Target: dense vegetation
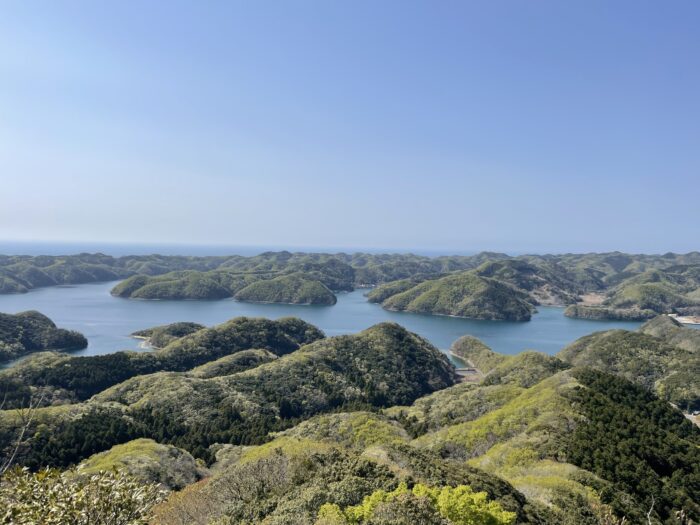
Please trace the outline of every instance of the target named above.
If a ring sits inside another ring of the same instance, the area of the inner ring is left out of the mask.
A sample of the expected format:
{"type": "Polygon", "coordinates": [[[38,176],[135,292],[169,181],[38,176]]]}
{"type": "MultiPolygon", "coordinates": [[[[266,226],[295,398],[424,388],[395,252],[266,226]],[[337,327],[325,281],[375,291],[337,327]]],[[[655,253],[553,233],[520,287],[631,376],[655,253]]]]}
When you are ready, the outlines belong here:
{"type": "MultiPolygon", "coordinates": [[[[264,446],[244,451],[238,459],[215,474],[208,483],[195,485],[171,498],[156,509],[154,523],[173,525],[205,524],[212,517],[217,517],[221,524],[260,523],[279,525],[294,523],[327,524],[333,508],[346,510],[353,505],[370,510],[373,495],[375,500],[391,492],[404,490],[402,483],[421,492],[424,486],[443,493],[443,502],[462,502],[465,511],[488,512],[526,524],[545,523],[546,510],[531,506],[524,497],[503,481],[462,464],[452,463],[402,444],[384,444],[374,449],[374,454],[363,454],[363,449],[332,443],[321,438],[301,440],[284,436],[264,446]],[[457,492],[449,495],[447,487],[460,487],[457,492]]],[[[401,501],[393,508],[371,509],[374,519],[363,523],[403,524],[414,523],[462,523],[446,521],[434,503],[416,498],[418,501],[401,501]]]]}
{"type": "Polygon", "coordinates": [[[117,470],[125,473],[142,483],[150,484],[154,483],[165,489],[178,490],[198,481],[209,473],[187,452],[169,445],[159,444],[152,440],[142,438],[115,446],[104,452],[96,453],[81,463],[79,467],[81,473],[90,475],[117,470]]]}
{"type": "Polygon", "coordinates": [[[155,348],[163,348],[176,339],[186,336],[205,328],[205,326],[197,323],[187,322],[178,322],[170,324],[154,327],[137,331],[132,334],[133,337],[142,338],[146,340],[149,345],[155,348]]]}
{"type": "MultiPolygon", "coordinates": [[[[45,465],[65,466],[113,445],[139,437],[150,437],[161,443],[173,443],[204,459],[212,460],[209,446],[215,443],[253,444],[263,442],[269,432],[286,428],[317,413],[356,407],[381,407],[411,402],[422,395],[453,384],[455,378],[453,369],[444,355],[424,340],[395,324],[380,324],[357,335],[318,340],[302,347],[297,351],[249,370],[224,376],[196,373],[160,373],[136,376],[101,392],[85,405],[85,413],[79,418],[60,421],[51,433],[37,433],[24,463],[33,466],[45,465]]],[[[209,357],[216,355],[210,348],[200,350],[201,341],[226,338],[229,344],[244,337],[248,345],[257,327],[245,319],[238,321],[234,331],[228,323],[208,334],[203,330],[174,342],[155,354],[160,354],[160,367],[166,366],[168,355],[179,354],[181,348],[209,357]]],[[[262,337],[268,340],[270,336],[266,331],[262,337]]]]}
{"type": "MultiPolygon", "coordinates": [[[[581,339],[558,358],[530,351],[514,356],[499,355],[471,336],[456,341],[451,352],[482,370],[480,383],[455,383],[455,373],[445,356],[424,340],[395,324],[380,324],[356,335],[326,338],[316,329],[298,320],[236,319],[214,328],[178,323],[145,331],[144,337],[164,337],[165,346],[148,354],[115,353],[107,364],[94,360],[76,362],[61,354],[43,353],[1,374],[7,381],[27,381],[28,395],[52,392],[54,405],[61,387],[84,399],[88,392],[80,388],[92,368],[117,375],[123,367],[134,374],[119,382],[93,382],[90,401],[37,408],[28,420],[26,411],[0,411],[0,450],[12,449],[22,427],[28,429],[17,450],[16,462],[31,468],[80,466],[81,477],[68,476],[62,483],[117,468],[137,484],[155,483],[174,492],[147,516],[153,524],[310,523],[427,524],[494,523],[585,525],[631,523],[687,523],[700,519],[700,432],[682,414],[651,391],[665,385],[674,361],[694,355],[700,335],[662,316],[633,332],[615,331],[581,339]],[[75,379],[69,388],[36,380],[51,376],[75,379]],[[629,377],[637,384],[578,364],[586,364],[629,377]],[[134,371],[134,363],[148,363],[158,371],[134,371]]],[[[24,472],[21,486],[33,486],[39,502],[52,487],[24,472]]],[[[13,475],[5,475],[0,487],[17,490],[13,475]]],[[[12,508],[30,509],[28,498],[18,497],[12,508]]]]}
{"type": "Polygon", "coordinates": [[[294,273],[252,283],[235,293],[234,297],[239,301],[299,304],[332,305],[336,303],[336,296],[322,282],[308,278],[303,273],[294,273]]]}
{"type": "Polygon", "coordinates": [[[611,482],[612,486],[601,492],[602,500],[619,513],[625,513],[635,522],[642,522],[648,509],[668,523],[676,522],[676,511],[683,509],[692,521],[700,518],[700,431],[666,403],[657,399],[648,390],[606,374],[588,369],[576,371],[574,376],[585,388],[574,389],[570,395],[574,404],[586,416],[566,442],[566,454],[571,462],[611,482]],[[631,494],[642,505],[630,514],[629,504],[624,498],[631,494]]]}
{"type": "Polygon", "coordinates": [[[36,311],[28,311],[12,315],[0,313],[0,362],[6,360],[13,359],[29,353],[47,350],[73,350],[86,348],[88,343],[86,338],[78,332],[58,328],[48,317],[36,311]]]}
{"type": "MultiPolygon", "coordinates": [[[[387,297],[386,288],[380,287],[369,294],[368,299],[376,302],[379,298],[383,307],[390,310],[484,319],[520,321],[529,320],[534,309],[527,299],[527,294],[497,280],[479,276],[471,272],[464,272],[432,280],[428,280],[387,297]]],[[[388,284],[394,290],[402,290],[392,284],[388,284]]]]}
{"type": "Polygon", "coordinates": [[[144,484],[120,472],[101,472],[90,475],[70,470],[63,472],[48,470],[35,473],[13,469],[0,479],[0,523],[8,525],[35,525],[39,524],[76,525],[144,525],[148,523],[152,507],[164,498],[165,494],[153,484],[144,484]]]}
{"type": "Polygon", "coordinates": [[[533,304],[554,304],[558,305],[575,303],[578,297],[585,287],[577,281],[576,276],[554,261],[545,260],[534,263],[519,259],[487,261],[475,269],[472,273],[484,277],[488,277],[508,284],[520,290],[527,292],[533,304]]]}
{"type": "MultiPolygon", "coordinates": [[[[691,497],[697,493],[698,443],[700,433],[672,408],[644,390],[614,376],[582,370],[570,372],[555,358],[542,356],[538,375],[532,372],[532,357],[514,356],[494,368],[492,380],[482,386],[459,384],[416,400],[412,406],[387,409],[384,416],[363,412],[320,415],[286,431],[268,444],[250,448],[220,448],[212,481],[175,495],[157,509],[156,523],[204,523],[214,515],[226,523],[245,521],[272,523],[366,523],[461,523],[455,515],[445,520],[433,501],[415,501],[411,495],[392,505],[390,493],[422,492],[428,484],[435,493],[444,491],[446,504],[458,501],[457,486],[468,485],[459,493],[468,494],[483,491],[480,503],[496,502],[504,511],[516,513],[516,523],[617,524],[624,515],[630,524],[645,521],[648,512],[652,523],[673,523],[677,512],[684,512],[687,519],[697,519],[697,507],[691,497]],[[634,473],[644,473],[659,491],[652,493],[657,504],[652,509],[649,494],[632,483],[634,473]],[[673,476],[672,469],[656,470],[658,465],[671,461],[682,475],[673,476]],[[619,429],[609,433],[601,429],[601,420],[619,429]],[[604,454],[627,455],[622,462],[604,454]],[[595,458],[596,464],[584,464],[583,458],[595,458]],[[498,481],[499,476],[515,486],[498,481]],[[252,494],[247,488],[261,487],[252,494]],[[612,424],[618,417],[624,424],[612,424]],[[411,434],[420,436],[411,442],[411,434]]],[[[474,502],[471,498],[464,509],[471,509],[474,502]]]]}
{"type": "Polygon", "coordinates": [[[455,487],[431,487],[418,483],[409,490],[406,483],[402,483],[394,490],[389,492],[380,489],[365,497],[361,504],[342,509],[336,504],[325,504],[320,508],[317,523],[328,525],[365,524],[403,524],[408,525],[416,523],[440,525],[446,522],[458,525],[470,525],[476,523],[488,525],[512,525],[515,521],[517,513],[505,511],[497,501],[489,501],[487,492],[475,493],[469,486],[463,485],[455,487]]]}
{"type": "Polygon", "coordinates": [[[626,378],[650,390],[656,391],[658,395],[688,411],[700,408],[700,332],[683,326],[667,316],[660,316],[644,324],[639,331],[614,330],[595,333],[581,338],[565,348],[557,355],[563,360],[578,366],[585,366],[612,373],[626,378]]]}
{"type": "Polygon", "coordinates": [[[146,256],[130,256],[116,258],[101,254],[83,254],[68,256],[10,256],[0,255],[0,293],[23,293],[38,287],[65,284],[77,284],[122,279],[134,274],[155,275],[181,269],[209,270],[223,263],[229,258],[219,257],[193,257],[152,255],[146,256]]]}
{"type": "Polygon", "coordinates": [[[460,338],[453,343],[450,348],[450,353],[458,358],[474,367],[478,368],[483,373],[487,373],[507,358],[506,356],[496,353],[479,339],[473,336],[465,335],[460,338]]]}
{"type": "Polygon", "coordinates": [[[608,291],[601,306],[579,306],[567,310],[566,315],[585,318],[606,318],[640,320],[649,319],[658,314],[671,313],[700,313],[700,264],[672,266],[664,269],[653,269],[627,278],[608,291]]]}
{"type": "Polygon", "coordinates": [[[643,309],[622,309],[603,306],[596,306],[575,304],[568,306],[565,310],[564,315],[574,318],[594,320],[640,321],[644,321],[654,317],[658,314],[651,310],[643,309]]]}
{"type": "MultiPolygon", "coordinates": [[[[322,332],[300,319],[287,318],[276,321],[241,317],[209,329],[202,329],[173,341],[162,348],[151,352],[122,352],[93,356],[75,357],[59,355],[38,355],[25,361],[10,369],[0,371],[0,386],[16,381],[42,392],[47,402],[71,401],[84,400],[109,387],[135,376],[163,371],[184,371],[231,354],[250,349],[265,349],[277,355],[284,355],[323,337],[322,332]]],[[[161,327],[154,330],[169,332],[161,327]]]]}

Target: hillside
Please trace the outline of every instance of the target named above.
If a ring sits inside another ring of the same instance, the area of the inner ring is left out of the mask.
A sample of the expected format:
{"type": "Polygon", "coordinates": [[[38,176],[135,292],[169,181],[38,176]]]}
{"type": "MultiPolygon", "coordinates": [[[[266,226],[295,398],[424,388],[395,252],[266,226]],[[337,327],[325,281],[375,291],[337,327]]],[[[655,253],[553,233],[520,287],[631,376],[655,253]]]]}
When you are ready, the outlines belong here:
{"type": "Polygon", "coordinates": [[[120,297],[138,299],[183,300],[214,300],[230,297],[239,289],[261,278],[254,274],[238,274],[217,270],[202,272],[189,270],[168,273],[153,277],[139,275],[131,277],[115,286],[111,291],[112,295],[120,297]]]}
{"type": "Polygon", "coordinates": [[[155,525],[205,524],[214,517],[223,525],[246,521],[276,525],[299,523],[335,524],[346,523],[443,524],[448,523],[545,524],[549,515],[546,509],[530,504],[525,497],[506,482],[466,465],[448,461],[410,446],[400,428],[382,416],[366,412],[352,412],[317,417],[286,432],[267,444],[238,451],[236,458],[219,468],[208,483],[198,484],[176,494],[155,509],[155,525]],[[422,489],[440,491],[445,501],[460,502],[462,517],[435,502],[426,501],[422,489]],[[353,505],[364,508],[365,519],[345,521],[353,505]],[[410,493],[395,499],[384,495],[409,488],[420,495],[410,493]],[[247,489],[252,486],[259,487],[253,494],[247,489]],[[456,521],[445,521],[446,514],[456,521]],[[459,487],[458,492],[452,493],[452,487],[459,487]]]}
{"type": "MultiPolygon", "coordinates": [[[[609,375],[583,370],[548,372],[528,388],[506,381],[488,385],[456,385],[416,400],[411,406],[387,408],[383,414],[353,412],[317,416],[281,433],[272,441],[261,446],[220,448],[210,481],[174,495],[155,509],[156,523],[206,523],[213,517],[227,524],[238,523],[245,515],[264,523],[343,523],[359,504],[369,514],[358,523],[372,523],[382,515],[390,523],[440,523],[440,507],[410,499],[430,488],[464,486],[461,492],[445,494],[446,501],[457,502],[458,494],[484,491],[482,499],[467,499],[478,523],[501,523],[478,513],[489,508],[507,523],[532,523],[609,524],[625,515],[629,523],[641,523],[649,512],[653,523],[669,522],[680,508],[690,520],[700,514],[694,491],[698,475],[700,434],[679,413],[635,385],[609,375]],[[390,502],[381,495],[397,490],[401,482],[414,489],[414,495],[394,505],[373,507],[372,501],[390,502]],[[263,489],[252,496],[245,489],[253,484],[263,489]],[[620,453],[634,444],[639,453],[620,453]],[[590,461],[594,456],[604,459],[599,463],[590,461]],[[181,521],[184,513],[190,521],[181,521]]],[[[510,360],[511,371],[530,366],[510,360]]],[[[523,377],[524,369],[512,376],[523,377]]]]}
{"type": "Polygon", "coordinates": [[[34,352],[49,350],[74,350],[86,348],[88,344],[87,339],[81,334],[75,331],[60,329],[46,316],[36,311],[29,311],[16,314],[8,314],[0,313],[0,362],[12,359],[34,352]]]}
{"type": "Polygon", "coordinates": [[[566,305],[576,302],[584,288],[580,283],[576,282],[576,277],[555,262],[545,261],[529,262],[517,259],[486,262],[475,269],[473,273],[483,277],[488,277],[503,282],[528,293],[533,304],[556,305],[566,305]]]}
{"type": "Polygon", "coordinates": [[[101,471],[122,470],[143,483],[157,483],[165,488],[178,490],[196,482],[208,474],[204,468],[197,464],[196,460],[187,452],[172,446],[159,444],[149,439],[137,439],[124,444],[117,445],[106,451],[95,454],[80,463],[81,472],[88,475],[97,473],[101,471]]]}
{"type": "MultiPolygon", "coordinates": [[[[202,373],[200,368],[188,373],[160,372],[136,376],[103,390],[82,406],[79,418],[62,419],[60,411],[53,422],[56,427],[50,434],[40,434],[30,443],[28,456],[22,461],[29,465],[50,464],[64,466],[132,438],[145,437],[184,448],[197,457],[212,460],[210,446],[218,442],[237,444],[252,444],[264,442],[269,432],[283,429],[319,413],[354,407],[380,407],[409,403],[422,395],[452,385],[456,378],[453,367],[444,355],[423,339],[394,324],[384,323],[352,336],[342,336],[319,340],[302,346],[296,351],[247,370],[226,375],[202,373]]],[[[193,349],[192,338],[202,338],[201,331],[174,342],[161,351],[161,358],[175,351],[173,344],[185,345],[193,349]]],[[[208,337],[223,337],[220,330],[208,337]]],[[[41,409],[52,415],[53,409],[41,409]]]]}
{"type": "Polygon", "coordinates": [[[660,316],[640,327],[639,331],[614,330],[595,333],[581,338],[565,348],[558,354],[559,358],[575,366],[585,366],[616,374],[656,392],[661,397],[689,411],[700,408],[700,335],[696,330],[682,326],[666,316],[660,316]]]}
{"type": "Polygon", "coordinates": [[[567,309],[566,314],[571,317],[646,320],[659,314],[678,313],[694,313],[700,311],[700,265],[675,265],[664,269],[654,269],[626,278],[609,290],[600,306],[580,305],[567,309]]]}
{"type": "Polygon", "coordinates": [[[430,257],[411,254],[327,253],[294,253],[283,251],[263,253],[248,257],[238,255],[197,257],[152,255],[113,257],[102,254],[87,254],[52,256],[16,256],[0,255],[0,293],[12,293],[25,292],[36,287],[124,279],[134,275],[155,276],[178,271],[206,272],[220,270],[235,273],[264,274],[301,272],[318,279],[316,273],[325,275],[324,284],[333,290],[349,290],[354,286],[370,286],[408,278],[434,277],[456,272],[475,269],[484,264],[511,261],[517,266],[523,263],[534,266],[544,279],[569,294],[571,282],[585,291],[598,291],[612,288],[630,277],[650,271],[690,265],[700,265],[700,253],[651,255],[614,252],[608,253],[509,256],[503,253],[483,252],[468,256],[448,256],[430,257]]]}
{"type": "MultiPolygon", "coordinates": [[[[80,461],[89,474],[114,466],[145,487],[154,482],[173,491],[152,509],[151,524],[305,523],[315,524],[378,523],[464,524],[468,523],[606,525],[619,522],[640,523],[672,523],[678,511],[696,522],[700,517],[696,493],[700,478],[700,431],[669,404],[656,398],[648,389],[618,377],[532,351],[512,356],[498,355],[473,337],[456,340],[451,350],[484,371],[481,383],[455,383],[454,370],[443,354],[419,337],[392,323],[382,323],[355,335],[319,339],[319,331],[301,322],[236,319],[215,328],[198,329],[153,352],[164,367],[177,365],[179,370],[140,374],[102,390],[86,402],[37,409],[16,461],[33,468],[50,465],[65,468],[80,461]],[[267,341],[268,350],[254,348],[267,341]]],[[[625,375],[620,363],[693,350],[697,338],[671,319],[657,318],[643,327],[628,347],[604,337],[605,353],[622,348],[606,367],[625,375]]],[[[20,411],[0,411],[0,450],[12,442],[22,420],[20,411]]],[[[65,356],[44,353],[20,365],[17,370],[59,367],[65,356]]],[[[564,351],[564,357],[585,355],[589,340],[582,351],[564,351]]],[[[24,482],[8,476],[8,488],[24,482]]],[[[620,337],[618,330],[606,337],[620,337]]]]}
{"type": "Polygon", "coordinates": [[[133,299],[212,300],[232,297],[240,301],[295,304],[316,304],[331,305],[336,303],[336,297],[327,285],[337,285],[336,290],[352,289],[351,281],[342,281],[335,273],[335,264],[330,264],[332,273],[325,273],[321,267],[312,268],[307,264],[306,271],[261,273],[257,272],[241,273],[236,271],[219,269],[206,272],[190,271],[174,272],[154,277],[134,276],[116,285],[112,290],[112,295],[133,299]]]}
{"type": "Polygon", "coordinates": [[[384,286],[389,286],[398,293],[386,296],[384,287],[379,287],[369,299],[374,302],[381,299],[381,305],[388,310],[453,316],[480,319],[522,321],[529,320],[534,309],[528,300],[527,294],[497,280],[478,276],[470,272],[465,272],[423,282],[404,290],[391,284],[384,286]]]}
{"type": "MultiPolygon", "coordinates": [[[[663,521],[673,516],[674,504],[697,516],[700,509],[694,500],[700,432],[668,405],[654,400],[645,390],[612,376],[582,369],[558,372],[527,388],[510,385],[472,387],[472,391],[456,392],[461,398],[483,396],[494,401],[485,413],[472,410],[472,404],[459,405],[452,401],[447,419],[443,415],[439,424],[424,420],[425,407],[398,413],[410,419],[417,435],[414,446],[469,464],[505,479],[530,499],[562,514],[555,523],[568,519],[572,523],[601,523],[608,505],[617,516],[625,515],[633,524],[640,521],[654,496],[656,503],[655,512],[663,521]],[[672,466],[667,458],[675,452],[677,461],[672,466]],[[639,452],[620,452],[631,445],[639,452]],[[509,395],[496,395],[493,389],[500,389],[509,395]],[[458,411],[461,405],[467,409],[464,416],[458,411]],[[479,389],[492,389],[489,393],[479,394],[479,389]],[[685,474],[677,478],[676,470],[685,474]]],[[[436,408],[440,410],[443,403],[431,403],[428,415],[436,408]]],[[[449,396],[449,390],[437,394],[449,396]]]]}
{"type": "Polygon", "coordinates": [[[465,335],[460,338],[453,343],[450,348],[450,353],[466,363],[477,368],[483,373],[487,373],[500,363],[506,359],[506,356],[496,353],[479,339],[473,336],[465,335]]]}
{"type": "Polygon", "coordinates": [[[693,352],[700,353],[700,330],[690,329],[667,315],[660,315],[642,325],[639,329],[640,332],[657,337],[668,343],[688,351],[693,352]]]}
{"type": "Polygon", "coordinates": [[[206,327],[198,323],[186,322],[178,322],[137,331],[132,334],[133,337],[144,339],[150,347],[161,348],[172,342],[176,339],[187,336],[206,327]]]}
{"type": "Polygon", "coordinates": [[[123,279],[135,274],[156,275],[176,270],[192,269],[201,270],[213,269],[228,259],[224,257],[202,257],[164,256],[158,255],[113,257],[98,253],[94,254],[83,253],[76,255],[50,256],[14,256],[0,255],[0,293],[25,293],[30,290],[39,287],[67,284],[76,284],[123,279]]]}
{"type": "Polygon", "coordinates": [[[21,384],[24,389],[28,388],[43,392],[46,402],[61,403],[84,400],[109,387],[135,376],[163,371],[185,371],[231,354],[250,349],[265,349],[276,355],[284,355],[323,337],[323,333],[313,326],[298,319],[288,318],[272,321],[265,319],[239,317],[212,328],[202,329],[172,341],[164,347],[150,352],[123,352],[94,356],[76,357],[56,355],[48,356],[42,354],[28,359],[13,368],[0,371],[0,388],[4,384],[21,384]]]}
{"type": "Polygon", "coordinates": [[[271,303],[325,305],[333,305],[337,301],[335,295],[322,282],[308,278],[301,272],[288,275],[281,276],[266,280],[261,280],[248,285],[235,293],[234,298],[241,301],[271,303]]]}

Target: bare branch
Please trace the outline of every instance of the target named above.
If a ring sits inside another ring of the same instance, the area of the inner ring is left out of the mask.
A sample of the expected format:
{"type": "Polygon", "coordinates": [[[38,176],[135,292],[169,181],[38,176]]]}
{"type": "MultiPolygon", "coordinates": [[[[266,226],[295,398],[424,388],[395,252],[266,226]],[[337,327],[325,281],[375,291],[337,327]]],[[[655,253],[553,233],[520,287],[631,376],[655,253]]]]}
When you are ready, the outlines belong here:
{"type": "MultiPolygon", "coordinates": [[[[28,407],[17,410],[20,421],[20,426],[19,433],[9,455],[0,462],[0,475],[4,474],[12,465],[18,452],[22,445],[26,434],[29,430],[36,414],[37,408],[41,406],[44,398],[43,392],[41,396],[35,403],[30,398],[28,407]]],[[[5,401],[3,398],[3,405],[5,401]]]]}

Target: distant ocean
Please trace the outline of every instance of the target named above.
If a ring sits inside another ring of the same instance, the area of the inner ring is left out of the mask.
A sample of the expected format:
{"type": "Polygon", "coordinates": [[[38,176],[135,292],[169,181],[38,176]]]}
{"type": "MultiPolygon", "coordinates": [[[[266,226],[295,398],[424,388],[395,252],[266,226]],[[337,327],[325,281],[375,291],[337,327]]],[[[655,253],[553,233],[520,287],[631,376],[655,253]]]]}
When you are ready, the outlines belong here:
{"type": "Polygon", "coordinates": [[[202,256],[231,255],[253,256],[268,251],[282,251],[316,253],[355,253],[359,252],[368,253],[410,253],[427,256],[454,255],[472,255],[478,252],[473,250],[442,250],[347,247],[280,246],[203,245],[175,244],[115,243],[86,242],[0,241],[0,255],[71,255],[81,253],[101,253],[117,257],[128,255],[147,255],[152,254],[202,256]]]}

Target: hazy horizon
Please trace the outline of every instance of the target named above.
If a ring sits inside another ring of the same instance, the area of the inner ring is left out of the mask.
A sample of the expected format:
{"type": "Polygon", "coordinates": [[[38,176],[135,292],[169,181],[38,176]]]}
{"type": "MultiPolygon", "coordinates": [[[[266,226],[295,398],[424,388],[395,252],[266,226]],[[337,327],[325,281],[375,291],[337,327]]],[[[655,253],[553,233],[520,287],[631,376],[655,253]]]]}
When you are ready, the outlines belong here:
{"type": "MultiPolygon", "coordinates": [[[[0,239],[0,255],[24,255],[28,256],[47,255],[74,255],[80,253],[101,253],[116,257],[132,255],[149,255],[222,256],[233,255],[252,256],[267,252],[285,251],[307,253],[338,253],[411,254],[430,257],[449,256],[467,256],[485,252],[503,253],[514,257],[524,255],[552,255],[621,252],[633,255],[663,255],[669,251],[645,252],[624,252],[620,250],[611,250],[603,252],[573,251],[564,250],[556,251],[547,251],[527,250],[523,251],[509,250],[456,249],[444,248],[429,249],[418,247],[412,248],[345,246],[238,245],[230,244],[164,243],[138,243],[83,241],[40,241],[22,240],[12,241],[0,239]]],[[[687,252],[672,252],[682,254],[699,251],[691,250],[687,252]]]]}
{"type": "Polygon", "coordinates": [[[696,251],[700,188],[700,33],[696,29],[700,3],[682,0],[670,6],[648,1],[487,3],[355,2],[349,4],[308,1],[270,4],[234,2],[98,3],[82,1],[4,3],[0,20],[0,238],[8,241],[258,246],[349,247],[407,251],[603,252],[663,253],[696,251]]]}

